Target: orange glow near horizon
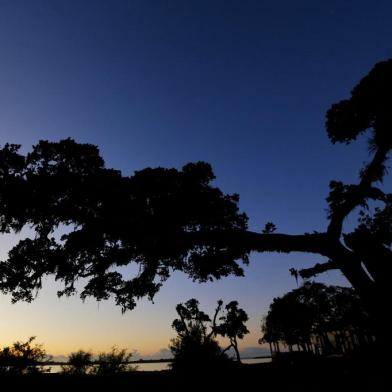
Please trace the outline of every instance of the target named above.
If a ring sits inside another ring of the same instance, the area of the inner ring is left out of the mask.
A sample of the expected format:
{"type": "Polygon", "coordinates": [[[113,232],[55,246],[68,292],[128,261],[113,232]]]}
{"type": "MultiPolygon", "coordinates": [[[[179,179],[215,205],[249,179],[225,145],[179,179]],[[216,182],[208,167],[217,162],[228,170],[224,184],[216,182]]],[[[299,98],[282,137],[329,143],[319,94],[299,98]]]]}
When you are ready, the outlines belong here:
{"type": "MultiPolygon", "coordinates": [[[[0,296],[0,305],[2,309],[2,317],[0,322],[1,338],[0,346],[4,347],[16,341],[25,341],[31,336],[36,336],[35,342],[43,345],[47,353],[54,356],[65,355],[80,349],[97,353],[110,350],[113,346],[126,349],[130,352],[136,351],[143,356],[158,355],[161,349],[168,349],[171,339],[175,337],[175,332],[171,329],[171,324],[176,315],[174,307],[168,305],[165,298],[156,300],[155,304],[148,301],[143,301],[132,311],[122,314],[119,308],[110,301],[99,303],[93,300],[87,300],[83,303],[77,296],[68,298],[57,299],[56,294],[59,285],[48,279],[42,291],[33,303],[23,303],[11,304],[9,296],[0,296]]],[[[259,321],[251,319],[248,324],[251,334],[247,335],[240,343],[241,348],[260,346],[256,343],[259,337],[259,321]]],[[[220,340],[222,347],[226,344],[226,340],[220,340]]]]}

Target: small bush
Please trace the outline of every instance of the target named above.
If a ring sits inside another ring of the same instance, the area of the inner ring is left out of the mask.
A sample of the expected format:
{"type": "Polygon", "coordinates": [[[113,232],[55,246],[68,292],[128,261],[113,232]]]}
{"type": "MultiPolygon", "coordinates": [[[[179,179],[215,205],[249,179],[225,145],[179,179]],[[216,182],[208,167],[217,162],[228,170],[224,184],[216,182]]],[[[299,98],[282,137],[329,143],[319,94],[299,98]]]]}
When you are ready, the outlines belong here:
{"type": "Polygon", "coordinates": [[[75,375],[83,375],[91,373],[93,369],[92,358],[92,353],[80,350],[70,354],[67,364],[62,366],[62,372],[66,374],[75,375]]]}
{"type": "Polygon", "coordinates": [[[50,360],[52,358],[47,355],[45,350],[42,345],[36,344],[33,347],[32,343],[35,339],[35,337],[31,337],[25,342],[16,341],[12,346],[4,348],[0,350],[0,373],[20,374],[27,374],[49,372],[51,369],[46,369],[42,366],[42,362],[50,360]]]}
{"type": "Polygon", "coordinates": [[[93,373],[97,375],[111,375],[129,371],[137,370],[135,367],[130,367],[128,363],[132,355],[131,353],[127,353],[127,349],[118,349],[117,347],[113,347],[109,353],[100,353],[97,360],[96,365],[93,370],[93,373]]]}
{"type": "Polygon", "coordinates": [[[172,339],[170,347],[173,355],[173,360],[171,364],[171,369],[177,372],[200,372],[205,373],[211,370],[228,366],[231,362],[225,353],[223,353],[216,341],[210,337],[203,337],[195,328],[190,330],[190,333],[182,337],[179,337],[172,339]]]}

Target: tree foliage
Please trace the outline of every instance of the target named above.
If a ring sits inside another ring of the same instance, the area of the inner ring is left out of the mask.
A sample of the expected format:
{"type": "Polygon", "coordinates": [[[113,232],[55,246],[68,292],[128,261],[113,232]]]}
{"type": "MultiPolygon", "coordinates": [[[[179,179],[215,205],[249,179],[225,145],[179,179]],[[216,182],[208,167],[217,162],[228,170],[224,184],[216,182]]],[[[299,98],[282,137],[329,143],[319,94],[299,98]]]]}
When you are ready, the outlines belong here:
{"type": "Polygon", "coordinates": [[[0,373],[17,374],[17,375],[39,373],[50,371],[48,369],[44,369],[42,363],[51,359],[51,357],[47,355],[45,350],[42,345],[36,344],[32,344],[36,337],[31,337],[25,342],[16,341],[12,346],[7,346],[0,350],[0,373]]]}
{"type": "Polygon", "coordinates": [[[92,353],[81,350],[71,353],[68,358],[67,364],[61,366],[63,374],[76,375],[85,375],[91,373],[93,364],[92,361],[92,353]]]}
{"type": "Polygon", "coordinates": [[[340,352],[352,350],[362,344],[372,345],[374,332],[369,314],[363,307],[357,294],[350,288],[335,286],[327,286],[321,283],[307,282],[300,287],[278,298],[274,298],[267,314],[262,323],[263,342],[273,343],[278,351],[278,344],[282,343],[291,349],[295,346],[304,351],[309,351],[317,353],[327,353],[332,350],[340,352]]]}
{"type": "Polygon", "coordinates": [[[199,309],[199,303],[196,299],[192,298],[184,304],[178,304],[176,310],[179,317],[173,321],[172,326],[175,330],[177,334],[176,338],[172,340],[170,347],[174,357],[172,366],[175,370],[208,368],[212,365],[222,365],[226,364],[228,359],[225,353],[231,348],[234,348],[238,361],[240,361],[237,338],[241,339],[249,332],[244,323],[248,320],[248,316],[244,310],[238,307],[238,301],[231,301],[225,306],[225,310],[222,315],[223,300],[219,300],[212,319],[205,313],[199,309]],[[230,339],[230,344],[226,349],[222,350],[216,340],[216,336],[226,337],[230,339]]]}
{"type": "MultiPolygon", "coordinates": [[[[192,298],[184,304],[177,304],[176,310],[179,317],[173,321],[172,326],[177,333],[177,337],[173,339],[169,347],[173,355],[173,361],[171,366],[174,371],[194,371],[207,370],[212,366],[218,366],[225,362],[227,358],[222,352],[217,342],[214,338],[214,325],[208,315],[199,309],[199,303],[196,299],[192,298]]],[[[216,322],[216,317],[222,305],[222,301],[219,301],[214,318],[214,322],[216,322]]]]}
{"type": "Polygon", "coordinates": [[[32,237],[21,240],[9,253],[8,259],[0,263],[0,289],[5,293],[11,293],[13,301],[24,300],[31,301],[41,286],[43,276],[53,274],[55,279],[64,283],[64,289],[57,294],[68,295],[75,293],[75,282],[82,277],[88,281],[81,293],[82,298],[92,296],[100,301],[113,295],[116,301],[124,310],[133,308],[137,299],[147,295],[151,299],[172,270],[182,270],[198,282],[233,274],[240,275],[244,273],[236,261],[240,259],[247,261],[247,252],[224,245],[193,242],[190,235],[221,230],[246,230],[246,216],[238,211],[238,196],[224,194],[210,183],[214,177],[210,165],[201,162],[188,164],[181,169],[148,168],[128,177],[115,170],[107,169],[95,146],[77,143],[69,139],[54,143],[40,141],[26,157],[19,153],[19,146],[6,145],[0,152],[0,227],[2,232],[20,232],[25,226],[34,232],[32,237]],[[140,268],[136,277],[125,277],[115,268],[136,262],[140,268]],[[55,236],[61,229],[64,234],[55,236]]]}
{"type": "Polygon", "coordinates": [[[102,375],[104,376],[117,374],[135,370],[135,368],[129,366],[128,362],[130,361],[132,354],[128,353],[126,349],[120,349],[116,347],[112,347],[111,351],[107,353],[103,352],[98,354],[98,358],[96,362],[96,366],[92,367],[92,373],[98,375],[102,375]]]}
{"type": "Polygon", "coordinates": [[[246,312],[242,309],[238,307],[238,301],[230,301],[225,307],[225,311],[224,315],[219,318],[220,324],[215,327],[214,331],[215,335],[219,335],[223,337],[227,337],[229,339],[230,343],[228,347],[223,351],[226,351],[232,348],[234,349],[236,356],[238,362],[241,362],[238,346],[238,339],[243,339],[245,335],[250,333],[245,324],[248,320],[248,316],[246,312]]]}

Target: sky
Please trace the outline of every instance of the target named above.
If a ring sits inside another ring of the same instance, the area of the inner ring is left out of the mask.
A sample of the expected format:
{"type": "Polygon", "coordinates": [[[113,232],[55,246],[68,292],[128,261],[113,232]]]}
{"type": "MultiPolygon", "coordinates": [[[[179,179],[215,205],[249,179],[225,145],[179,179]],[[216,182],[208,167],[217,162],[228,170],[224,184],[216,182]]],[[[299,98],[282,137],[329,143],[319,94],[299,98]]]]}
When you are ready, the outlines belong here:
{"type": "MultiPolygon", "coordinates": [[[[59,0],[0,0],[0,144],[19,143],[25,153],[40,139],[55,141],[68,137],[98,145],[108,167],[120,169],[125,176],[145,167],[180,167],[188,162],[204,160],[212,164],[216,177],[215,184],[228,193],[240,193],[240,208],[249,215],[251,230],[260,231],[268,221],[275,222],[279,232],[300,233],[325,229],[329,180],[356,181],[360,167],[369,157],[365,139],[351,145],[331,145],[324,129],[325,112],[331,104],[348,97],[351,89],[377,62],[392,57],[392,5],[390,1],[333,0],[329,1],[165,0],[136,1],[59,0]]],[[[123,315],[112,301],[98,303],[91,299],[82,302],[78,297],[57,299],[56,294],[59,286],[49,277],[34,303],[11,305],[9,296],[0,296],[0,346],[35,335],[53,355],[65,355],[78,349],[107,350],[114,345],[137,351],[143,355],[153,355],[166,348],[174,334],[170,324],[175,317],[175,305],[192,297],[199,299],[202,310],[211,313],[218,299],[235,300],[248,312],[250,333],[240,345],[244,347],[257,347],[260,336],[260,320],[273,299],[296,287],[296,283],[287,270],[323,261],[319,256],[302,254],[279,255],[253,253],[244,278],[227,278],[208,284],[195,284],[183,274],[175,273],[157,295],[153,303],[143,300],[136,309],[123,315]]],[[[0,237],[0,255],[3,259],[17,239],[10,234],[0,237]]],[[[329,272],[318,279],[327,283],[346,285],[346,280],[337,272],[329,272]]]]}

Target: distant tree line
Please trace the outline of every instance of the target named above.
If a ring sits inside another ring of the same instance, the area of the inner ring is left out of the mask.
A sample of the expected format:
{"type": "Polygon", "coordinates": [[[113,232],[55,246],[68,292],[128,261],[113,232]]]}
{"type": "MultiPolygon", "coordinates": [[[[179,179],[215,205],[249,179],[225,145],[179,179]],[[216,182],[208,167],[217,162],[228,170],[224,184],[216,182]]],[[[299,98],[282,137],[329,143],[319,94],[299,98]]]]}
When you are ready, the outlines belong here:
{"type": "Polygon", "coordinates": [[[126,349],[120,349],[116,347],[113,347],[110,352],[106,353],[105,352],[99,353],[97,358],[93,361],[93,355],[91,352],[80,350],[69,355],[68,362],[62,366],[62,373],[70,375],[109,375],[137,370],[136,367],[130,366],[129,364],[132,354],[128,353],[126,349]]]}

